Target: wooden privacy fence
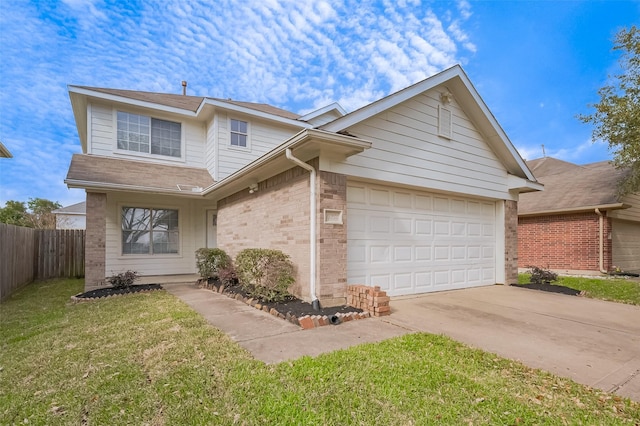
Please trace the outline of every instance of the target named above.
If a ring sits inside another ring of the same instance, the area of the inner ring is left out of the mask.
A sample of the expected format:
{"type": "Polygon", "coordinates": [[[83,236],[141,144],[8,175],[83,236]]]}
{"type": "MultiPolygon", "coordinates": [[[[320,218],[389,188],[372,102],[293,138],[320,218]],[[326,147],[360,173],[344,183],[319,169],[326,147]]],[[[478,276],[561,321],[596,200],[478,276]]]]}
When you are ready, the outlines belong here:
{"type": "Polygon", "coordinates": [[[0,300],[3,300],[20,287],[36,280],[55,278],[63,278],[84,277],[85,230],[44,230],[20,227],[0,223],[0,300]]]}

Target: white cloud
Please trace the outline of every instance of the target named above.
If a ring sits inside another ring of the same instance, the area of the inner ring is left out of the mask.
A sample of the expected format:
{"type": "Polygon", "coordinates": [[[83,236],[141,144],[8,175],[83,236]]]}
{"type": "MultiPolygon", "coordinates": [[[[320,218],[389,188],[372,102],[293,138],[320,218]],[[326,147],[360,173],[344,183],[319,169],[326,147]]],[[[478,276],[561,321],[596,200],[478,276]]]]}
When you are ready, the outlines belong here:
{"type": "Polygon", "coordinates": [[[10,146],[16,158],[3,166],[3,182],[0,200],[33,196],[54,199],[70,196],[62,183],[72,153],[80,150],[66,87],[67,84],[180,93],[180,80],[187,80],[189,93],[193,94],[269,103],[297,112],[313,110],[336,101],[350,111],[418,81],[461,60],[461,52],[475,52],[473,43],[464,32],[462,23],[470,16],[470,5],[460,2],[457,10],[435,13],[432,4],[409,0],[398,3],[388,0],[382,4],[333,0],[303,2],[288,0],[250,0],[245,2],[192,0],[113,4],[102,0],[64,0],[59,8],[47,3],[39,9],[31,3],[17,2],[0,16],[3,31],[1,49],[4,63],[0,80],[0,138],[10,146]],[[34,169],[43,171],[44,179],[32,179],[34,169]]]}

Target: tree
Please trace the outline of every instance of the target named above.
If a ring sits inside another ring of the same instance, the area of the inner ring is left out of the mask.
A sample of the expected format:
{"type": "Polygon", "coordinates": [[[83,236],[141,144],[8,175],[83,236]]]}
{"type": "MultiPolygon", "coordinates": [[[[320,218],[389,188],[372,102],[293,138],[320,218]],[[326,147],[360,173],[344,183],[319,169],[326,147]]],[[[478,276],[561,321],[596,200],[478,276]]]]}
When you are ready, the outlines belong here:
{"type": "Polygon", "coordinates": [[[60,203],[40,198],[30,198],[27,203],[23,202],[10,200],[6,202],[5,207],[0,208],[0,222],[19,226],[43,229],[55,229],[56,223],[56,219],[52,211],[61,207],[60,203]]]}
{"type": "Polygon", "coordinates": [[[640,190],[640,30],[635,26],[617,33],[613,50],[622,52],[619,62],[621,73],[614,76],[612,83],[603,87],[598,91],[600,102],[589,106],[596,108],[593,114],[577,116],[581,121],[595,125],[592,135],[593,140],[603,140],[608,142],[609,148],[614,154],[613,164],[618,168],[630,170],[626,177],[621,181],[618,189],[621,196],[640,190]]]}
{"type": "Polygon", "coordinates": [[[0,223],[4,223],[19,226],[30,227],[28,219],[29,217],[25,203],[23,202],[9,200],[6,203],[4,208],[0,208],[0,223]]]}
{"type": "Polygon", "coordinates": [[[56,218],[52,211],[62,207],[58,202],[54,202],[46,199],[38,198],[30,198],[27,204],[30,211],[30,220],[33,227],[39,229],[55,229],[56,225],[56,218]]]}

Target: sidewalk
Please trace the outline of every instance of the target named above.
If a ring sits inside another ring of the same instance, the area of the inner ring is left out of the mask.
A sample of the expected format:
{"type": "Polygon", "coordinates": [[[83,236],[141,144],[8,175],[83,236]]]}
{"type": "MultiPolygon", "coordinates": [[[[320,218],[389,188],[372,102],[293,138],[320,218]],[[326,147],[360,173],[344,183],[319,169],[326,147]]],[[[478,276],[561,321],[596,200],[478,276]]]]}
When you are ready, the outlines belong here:
{"type": "Polygon", "coordinates": [[[350,347],[359,344],[380,341],[412,332],[406,328],[394,325],[375,317],[343,323],[337,326],[324,326],[304,331],[298,326],[225,296],[206,289],[197,288],[194,284],[170,284],[163,286],[165,290],[179,298],[204,317],[208,322],[228,335],[241,346],[249,351],[257,359],[267,363],[278,363],[283,361],[296,359],[306,355],[314,357],[320,354],[350,347]]]}

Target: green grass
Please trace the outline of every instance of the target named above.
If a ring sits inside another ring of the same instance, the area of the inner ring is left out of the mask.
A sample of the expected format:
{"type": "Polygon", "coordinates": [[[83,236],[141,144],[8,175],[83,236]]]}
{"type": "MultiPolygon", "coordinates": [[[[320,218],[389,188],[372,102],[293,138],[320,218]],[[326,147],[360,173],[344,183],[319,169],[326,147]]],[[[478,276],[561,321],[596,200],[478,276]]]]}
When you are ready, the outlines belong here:
{"type": "MultiPolygon", "coordinates": [[[[640,305],[640,282],[627,279],[617,279],[606,277],[601,278],[589,277],[576,277],[560,276],[557,282],[553,282],[554,285],[559,285],[582,291],[584,296],[591,298],[637,305],[640,305]]],[[[518,283],[523,284],[529,283],[530,278],[530,274],[519,274],[518,279],[518,283]]]]}
{"type": "Polygon", "coordinates": [[[316,357],[269,366],[257,361],[220,331],[210,326],[184,303],[162,291],[135,295],[82,304],[69,304],[69,296],[81,291],[82,281],[59,280],[31,284],[0,306],[0,424],[60,425],[101,424],[199,425],[216,424],[322,425],[327,424],[385,425],[428,424],[635,424],[640,420],[640,404],[588,388],[463,345],[441,336],[413,334],[375,344],[367,344],[316,357]]]}

